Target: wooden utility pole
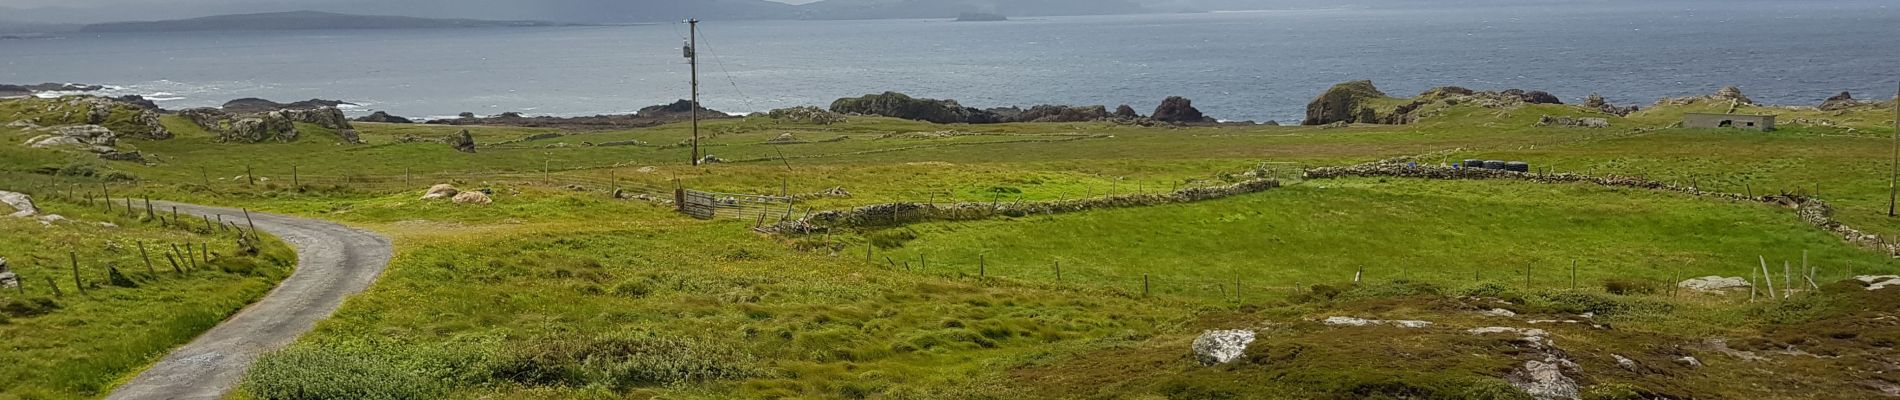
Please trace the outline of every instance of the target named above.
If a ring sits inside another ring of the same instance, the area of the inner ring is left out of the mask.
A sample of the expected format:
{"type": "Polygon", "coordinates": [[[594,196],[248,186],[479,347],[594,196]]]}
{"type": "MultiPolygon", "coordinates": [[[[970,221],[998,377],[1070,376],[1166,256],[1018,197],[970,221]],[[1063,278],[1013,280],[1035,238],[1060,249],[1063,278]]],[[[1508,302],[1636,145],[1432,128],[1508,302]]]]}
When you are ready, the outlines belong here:
{"type": "Polygon", "coordinates": [[[1893,156],[1890,173],[1890,194],[1889,217],[1896,217],[1896,199],[1900,199],[1900,93],[1897,93],[1895,104],[1895,126],[1896,130],[1894,134],[1893,156]]]}
{"type": "Polygon", "coordinates": [[[692,154],[692,165],[696,166],[700,165],[701,157],[699,126],[699,94],[698,89],[696,40],[698,19],[689,19],[689,37],[684,56],[689,59],[689,63],[691,70],[691,104],[692,154]]]}

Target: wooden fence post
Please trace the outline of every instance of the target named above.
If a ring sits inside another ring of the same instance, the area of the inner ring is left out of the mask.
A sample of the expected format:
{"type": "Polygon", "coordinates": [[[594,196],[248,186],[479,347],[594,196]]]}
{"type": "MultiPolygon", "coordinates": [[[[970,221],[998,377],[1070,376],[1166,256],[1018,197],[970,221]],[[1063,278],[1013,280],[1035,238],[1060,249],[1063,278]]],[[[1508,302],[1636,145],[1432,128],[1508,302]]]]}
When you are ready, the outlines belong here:
{"type": "Polygon", "coordinates": [[[52,277],[48,276],[47,279],[49,286],[50,290],[54,293],[55,297],[63,297],[63,293],[59,289],[57,285],[56,280],[52,277]]]}
{"type": "Polygon", "coordinates": [[[255,186],[254,170],[251,165],[246,165],[246,175],[247,185],[251,186],[255,186]]]}
{"type": "Polygon", "coordinates": [[[168,261],[174,270],[175,273],[180,274],[184,272],[181,268],[174,254],[176,249],[174,245],[174,253],[166,253],[165,255],[168,261]]]}
{"type": "Polygon", "coordinates": [[[1055,278],[1057,282],[1061,282],[1062,278],[1060,262],[1059,260],[1054,262],[1054,266],[1055,278]]]}
{"type": "Polygon", "coordinates": [[[300,178],[297,165],[292,163],[291,167],[292,171],[293,183],[293,187],[300,187],[300,178]]]}
{"type": "Polygon", "coordinates": [[[1150,294],[1150,279],[1149,274],[1143,274],[1143,297],[1148,297],[1150,294]]]}
{"type": "Polygon", "coordinates": [[[155,213],[154,209],[150,201],[149,196],[143,198],[144,203],[147,213],[147,219],[153,220],[157,220],[158,218],[155,213]]]}
{"type": "Polygon", "coordinates": [[[1759,256],[1762,278],[1767,287],[1769,297],[1772,299],[1779,298],[1776,294],[1771,274],[1765,261],[1765,256],[1759,256]]]}
{"type": "Polygon", "coordinates": [[[201,269],[197,263],[197,258],[191,245],[188,242],[185,246],[185,253],[184,257],[187,259],[190,270],[196,270],[201,269]]]}
{"type": "Polygon", "coordinates": [[[986,278],[986,263],[984,255],[979,255],[979,278],[986,278]]]}
{"type": "Polygon", "coordinates": [[[155,270],[150,259],[142,240],[137,242],[140,253],[148,272],[155,275],[155,270]]]}
{"type": "Polygon", "coordinates": [[[202,242],[199,244],[200,250],[200,255],[204,262],[208,265],[211,260],[209,257],[208,243],[202,242]]]}
{"type": "Polygon", "coordinates": [[[254,223],[247,208],[246,209],[242,209],[248,225],[251,231],[255,232],[256,228],[254,223]]]}
{"type": "Polygon", "coordinates": [[[81,294],[85,294],[86,290],[79,270],[79,267],[76,256],[76,252],[72,251],[69,251],[69,258],[71,262],[71,270],[75,284],[81,294]]]}

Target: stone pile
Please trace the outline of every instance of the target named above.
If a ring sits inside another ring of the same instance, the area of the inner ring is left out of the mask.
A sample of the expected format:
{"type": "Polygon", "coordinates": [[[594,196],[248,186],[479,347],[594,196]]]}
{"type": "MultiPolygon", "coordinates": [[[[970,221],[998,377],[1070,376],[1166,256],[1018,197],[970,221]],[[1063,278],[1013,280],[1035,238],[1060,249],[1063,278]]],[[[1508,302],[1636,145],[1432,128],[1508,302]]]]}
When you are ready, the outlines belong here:
{"type": "Polygon", "coordinates": [[[1523,349],[1530,359],[1514,370],[1506,378],[1507,382],[1539,400],[1572,400],[1580,398],[1580,389],[1577,381],[1564,373],[1577,371],[1581,368],[1550,340],[1546,331],[1538,329],[1503,327],[1471,328],[1468,333],[1476,335],[1509,334],[1518,336],[1512,343],[1523,349]]]}

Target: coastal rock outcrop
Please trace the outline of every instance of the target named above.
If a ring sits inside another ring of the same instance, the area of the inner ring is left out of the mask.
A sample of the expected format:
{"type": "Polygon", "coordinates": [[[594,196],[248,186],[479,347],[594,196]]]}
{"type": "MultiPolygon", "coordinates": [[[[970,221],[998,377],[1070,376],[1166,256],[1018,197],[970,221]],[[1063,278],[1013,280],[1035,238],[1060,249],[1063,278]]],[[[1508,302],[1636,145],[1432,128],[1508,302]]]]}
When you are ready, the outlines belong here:
{"type": "Polygon", "coordinates": [[[244,98],[228,101],[220,107],[224,111],[237,114],[250,114],[281,110],[311,110],[328,107],[333,108],[344,105],[355,105],[344,101],[316,99],[286,103],[281,103],[259,98],[244,98]]]}
{"type": "MultiPolygon", "coordinates": [[[[528,116],[515,112],[508,112],[490,117],[481,117],[469,112],[460,113],[457,118],[430,120],[425,124],[448,125],[483,125],[562,128],[567,129],[616,129],[650,127],[669,123],[690,120],[692,107],[690,101],[681,100],[670,104],[643,108],[634,114],[601,115],[574,117],[528,116]]],[[[735,118],[735,116],[701,106],[699,115],[699,119],[712,119],[735,118]]]]}
{"type": "Polygon", "coordinates": [[[359,122],[382,123],[395,123],[404,124],[415,123],[411,120],[403,117],[391,115],[383,111],[376,111],[369,115],[363,117],[359,117],[353,120],[359,122]]]}
{"type": "Polygon", "coordinates": [[[1380,91],[1368,80],[1358,80],[1335,85],[1309,103],[1303,125],[1325,125],[1338,122],[1355,123],[1382,123],[1381,111],[1377,109],[1375,103],[1391,97],[1380,91]]]}
{"type": "Polygon", "coordinates": [[[820,108],[809,106],[801,106],[797,107],[785,108],[771,110],[766,116],[771,119],[790,122],[826,125],[846,122],[847,118],[844,115],[820,108]]]}
{"type": "Polygon", "coordinates": [[[1702,96],[1693,96],[1666,98],[1659,100],[1656,105],[1659,106],[1675,106],[1686,105],[1704,101],[1732,102],[1743,105],[1751,105],[1755,103],[1743,93],[1737,86],[1727,86],[1710,95],[1702,96]]]}
{"type": "Polygon", "coordinates": [[[236,119],[229,124],[230,128],[218,133],[217,141],[221,142],[252,143],[259,143],[267,141],[288,142],[295,141],[299,135],[292,120],[287,111],[272,111],[236,119]]]}
{"type": "Polygon", "coordinates": [[[1158,121],[1176,123],[1212,123],[1217,121],[1213,118],[1208,117],[1192,105],[1192,101],[1181,96],[1172,96],[1164,99],[1149,118],[1158,121]]]}
{"type": "Polygon", "coordinates": [[[1114,111],[1113,116],[1118,119],[1137,119],[1142,117],[1134,108],[1125,104],[1120,106],[1114,111]]]}
{"type": "Polygon", "coordinates": [[[854,98],[842,98],[833,102],[830,107],[830,111],[845,114],[870,115],[924,121],[936,123],[969,123],[974,124],[999,122],[999,118],[991,112],[963,106],[954,100],[943,100],[916,98],[897,92],[886,92],[854,98]]]}
{"type": "Polygon", "coordinates": [[[1640,110],[1638,106],[1623,106],[1621,107],[1610,104],[1605,98],[1598,94],[1593,93],[1585,99],[1584,107],[1605,113],[1620,116],[1626,116],[1640,110]]]}
{"type": "Polygon", "coordinates": [[[1112,117],[1105,106],[1080,106],[1038,105],[1026,110],[1017,107],[993,108],[985,111],[995,114],[1000,122],[1083,122],[1104,120],[1112,117]]]}
{"type": "Polygon", "coordinates": [[[1828,98],[1816,108],[1825,111],[1836,111],[1854,107],[1863,104],[1853,98],[1850,92],[1843,91],[1838,95],[1828,98]]]}
{"type": "Polygon", "coordinates": [[[256,143],[267,141],[287,142],[296,140],[302,135],[295,126],[298,122],[316,125],[334,131],[342,142],[354,144],[362,143],[358,134],[341,111],[333,107],[320,107],[312,109],[282,109],[250,114],[237,114],[214,108],[197,108],[182,110],[177,114],[196,125],[217,136],[219,142],[256,143]]]}

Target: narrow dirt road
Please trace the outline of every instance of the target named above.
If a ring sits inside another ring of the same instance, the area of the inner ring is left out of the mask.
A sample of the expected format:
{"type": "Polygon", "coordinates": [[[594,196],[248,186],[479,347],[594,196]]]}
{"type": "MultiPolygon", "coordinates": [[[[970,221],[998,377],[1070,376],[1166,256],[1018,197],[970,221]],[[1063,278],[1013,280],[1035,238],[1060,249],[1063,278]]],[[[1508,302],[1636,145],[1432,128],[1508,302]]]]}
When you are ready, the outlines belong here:
{"type": "MultiPolygon", "coordinates": [[[[334,312],[346,298],[367,288],[385,268],[392,255],[391,242],[380,235],[330,222],[253,212],[251,216],[256,228],[278,237],[296,248],[299,257],[295,272],[266,296],[167,356],[155,365],[113,392],[108,399],[220,399],[237,385],[248,368],[261,354],[284,347],[334,312]]],[[[209,216],[246,225],[244,214],[239,210],[171,203],[153,202],[165,210],[176,205],[180,213],[209,216]]]]}

